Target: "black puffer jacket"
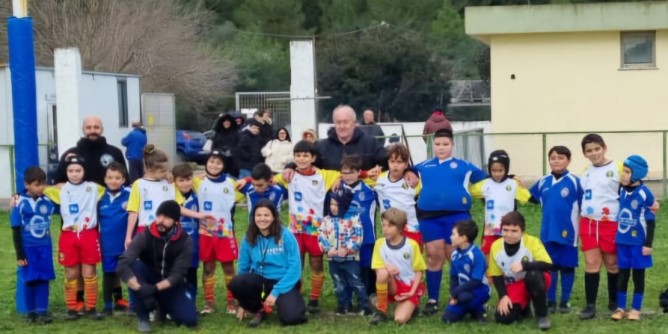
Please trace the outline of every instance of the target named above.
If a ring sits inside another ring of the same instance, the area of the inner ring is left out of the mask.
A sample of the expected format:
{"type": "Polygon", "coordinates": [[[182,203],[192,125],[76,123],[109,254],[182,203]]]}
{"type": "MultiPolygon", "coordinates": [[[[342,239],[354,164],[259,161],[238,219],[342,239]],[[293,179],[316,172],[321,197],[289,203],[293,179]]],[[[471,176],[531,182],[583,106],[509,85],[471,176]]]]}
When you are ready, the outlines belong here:
{"type": "Polygon", "coordinates": [[[125,282],[135,276],[132,270],[131,265],[137,260],[141,261],[148,267],[153,269],[159,273],[163,279],[167,279],[173,287],[174,286],[185,281],[185,276],[192,262],[193,244],[191,239],[188,234],[183,232],[181,225],[177,223],[173,226],[176,230],[165,240],[157,230],[156,224],[152,224],[148,229],[135,237],[128,248],[119,258],[117,268],[117,272],[120,278],[125,282]]]}
{"type": "Polygon", "coordinates": [[[263,148],[263,141],[261,136],[252,134],[249,129],[242,131],[240,140],[236,150],[235,156],[237,157],[238,167],[242,169],[252,170],[255,165],[264,162],[264,158],[261,153],[261,149],[263,148]]]}
{"type": "Polygon", "coordinates": [[[367,170],[377,165],[387,167],[387,150],[375,139],[367,135],[359,128],[355,128],[352,139],[344,145],[339,140],[333,127],[328,132],[328,137],[317,142],[317,147],[319,154],[316,163],[317,167],[330,170],[339,170],[342,157],[345,155],[357,155],[361,158],[362,169],[367,170]]]}
{"type": "Polygon", "coordinates": [[[233,116],[229,114],[226,114],[219,118],[216,123],[213,130],[215,134],[212,139],[212,149],[219,150],[224,152],[233,150],[238,144],[240,137],[240,133],[237,125],[233,116]],[[222,123],[226,120],[230,121],[231,125],[229,128],[224,128],[222,123]]]}

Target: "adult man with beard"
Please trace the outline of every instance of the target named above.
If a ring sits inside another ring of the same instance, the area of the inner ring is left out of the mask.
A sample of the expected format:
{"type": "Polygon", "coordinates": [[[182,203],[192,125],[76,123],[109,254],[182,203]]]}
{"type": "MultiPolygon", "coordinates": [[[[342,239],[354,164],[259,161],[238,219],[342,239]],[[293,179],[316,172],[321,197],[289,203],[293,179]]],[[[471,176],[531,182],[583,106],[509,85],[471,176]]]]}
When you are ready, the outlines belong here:
{"type": "Polygon", "coordinates": [[[182,324],[188,327],[193,327],[197,325],[197,315],[194,298],[188,291],[185,281],[185,276],[192,263],[193,244],[188,234],[184,232],[180,224],[180,206],[174,199],[161,203],[157,210],[155,221],[143,232],[135,236],[126,251],[120,256],[117,267],[117,272],[121,279],[127,284],[131,294],[135,297],[135,309],[139,322],[138,331],[142,333],[150,332],[149,313],[157,308],[165,315],[170,317],[178,325],[182,324]]]}
{"type": "Polygon", "coordinates": [[[83,121],[83,137],[78,141],[76,146],[69,149],[62,154],[57,170],[55,179],[56,183],[67,182],[66,169],[66,158],[72,155],[78,155],[84,159],[85,181],[90,181],[103,185],[107,165],[115,161],[127,167],[123,153],[120,149],[107,143],[106,139],[103,135],[104,130],[101,119],[96,116],[86,116],[83,121]]]}

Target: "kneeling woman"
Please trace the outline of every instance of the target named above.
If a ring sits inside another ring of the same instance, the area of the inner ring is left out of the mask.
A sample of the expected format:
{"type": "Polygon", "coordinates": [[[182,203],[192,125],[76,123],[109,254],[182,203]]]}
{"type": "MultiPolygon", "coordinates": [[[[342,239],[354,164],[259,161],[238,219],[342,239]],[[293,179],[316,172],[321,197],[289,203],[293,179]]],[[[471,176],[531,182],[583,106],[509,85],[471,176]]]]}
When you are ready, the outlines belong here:
{"type": "Polygon", "coordinates": [[[251,213],[248,229],[245,237],[241,243],[238,265],[238,273],[229,284],[229,288],[237,300],[240,307],[237,314],[238,319],[242,319],[249,313],[256,314],[248,325],[254,327],[260,324],[274,306],[282,325],[293,325],[302,323],[306,321],[305,312],[306,308],[299,290],[301,275],[301,263],[298,245],[293,235],[286,229],[281,224],[277,210],[269,199],[262,199],[256,204],[251,213]]]}

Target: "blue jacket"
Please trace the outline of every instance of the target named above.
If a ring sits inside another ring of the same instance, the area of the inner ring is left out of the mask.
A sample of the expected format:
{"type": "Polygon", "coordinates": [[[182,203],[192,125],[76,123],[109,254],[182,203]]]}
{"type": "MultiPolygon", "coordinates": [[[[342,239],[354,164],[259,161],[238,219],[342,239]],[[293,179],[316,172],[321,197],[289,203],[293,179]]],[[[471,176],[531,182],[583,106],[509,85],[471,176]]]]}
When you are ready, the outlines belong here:
{"type": "Polygon", "coordinates": [[[301,261],[299,249],[296,239],[288,229],[281,227],[281,239],[277,245],[274,237],[266,237],[258,235],[255,245],[251,245],[244,236],[241,243],[240,252],[238,263],[238,274],[255,273],[267,279],[279,281],[274,286],[270,294],[276,297],[288,292],[295,287],[301,278],[301,261]]]}
{"type": "Polygon", "coordinates": [[[136,128],[123,138],[121,142],[123,146],[127,147],[126,154],[125,153],[127,160],[141,160],[143,156],[143,150],[147,143],[147,138],[145,129],[141,128],[136,128]]]}

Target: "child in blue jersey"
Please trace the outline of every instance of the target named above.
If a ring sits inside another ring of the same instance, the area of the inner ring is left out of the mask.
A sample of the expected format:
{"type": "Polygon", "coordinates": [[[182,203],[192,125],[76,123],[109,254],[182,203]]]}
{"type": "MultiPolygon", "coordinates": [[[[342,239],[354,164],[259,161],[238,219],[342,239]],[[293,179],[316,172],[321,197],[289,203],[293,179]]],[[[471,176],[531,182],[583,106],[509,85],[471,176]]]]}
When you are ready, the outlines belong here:
{"type": "Polygon", "coordinates": [[[265,198],[271,200],[275,207],[280,211],[281,203],[286,195],[286,189],[279,185],[270,183],[272,183],[273,174],[271,169],[266,163],[262,163],[255,165],[251,171],[251,176],[244,179],[245,183],[238,191],[246,196],[249,212],[252,212],[252,208],[262,199],[265,198]]]}
{"type": "Polygon", "coordinates": [[[367,290],[361,278],[359,260],[359,252],[363,237],[362,226],[359,215],[354,209],[352,212],[348,210],[355,194],[344,186],[335,191],[330,191],[330,214],[324,218],[319,230],[318,242],[322,250],[327,256],[330,271],[338,305],[336,315],[344,315],[352,312],[352,295],[347,292],[353,289],[357,295],[359,305],[363,315],[370,315],[371,311],[368,304],[367,290]]]}
{"type": "Polygon", "coordinates": [[[610,316],[614,320],[621,320],[626,315],[629,320],[640,320],[640,312],[643,300],[645,281],[645,270],[653,265],[651,256],[655,225],[655,216],[649,209],[654,203],[654,197],[649,188],[642,183],[641,179],[647,175],[648,165],[643,157],[636,155],[632,155],[623,162],[623,174],[621,179],[622,189],[620,189],[620,209],[618,217],[618,228],[615,240],[617,247],[619,274],[617,297],[617,310],[610,316]],[[632,272],[634,287],[631,310],[627,315],[625,311],[626,305],[628,282],[632,272]]]}
{"type": "Polygon", "coordinates": [[[352,214],[358,215],[362,225],[363,239],[359,252],[360,262],[359,260],[361,278],[369,294],[375,293],[375,281],[376,283],[375,271],[371,269],[371,265],[374,245],[376,240],[375,225],[375,221],[377,197],[375,191],[360,179],[361,170],[361,161],[357,155],[351,155],[342,157],[340,172],[341,174],[341,187],[345,188],[353,193],[353,198],[348,211],[352,214]]]}
{"type": "Polygon", "coordinates": [[[551,270],[552,282],[547,292],[548,310],[551,312],[570,313],[570,298],[575,278],[575,269],[578,265],[578,254],[577,250],[580,206],[583,193],[579,178],[570,173],[567,169],[572,154],[566,146],[554,146],[549,150],[548,155],[551,173],[543,177],[530,188],[532,202],[542,204],[542,220],[540,238],[553,262],[551,270]],[[556,301],[557,283],[559,278],[561,274],[561,297],[558,307],[556,301]]]}
{"type": "Polygon", "coordinates": [[[452,245],[456,248],[452,253],[450,275],[450,300],[442,317],[443,322],[452,323],[462,320],[468,313],[481,322],[485,321],[486,312],[485,305],[491,295],[491,290],[485,275],[487,268],[485,257],[479,248],[474,243],[478,233],[478,228],[475,222],[471,220],[458,222],[453,229],[451,237],[452,245]]]}
{"type": "Polygon", "coordinates": [[[119,311],[128,310],[129,302],[123,298],[120,280],[116,273],[116,268],[118,259],[125,249],[124,244],[125,232],[127,228],[127,206],[131,190],[125,186],[127,174],[124,166],[116,162],[112,162],[107,167],[104,180],[106,188],[102,197],[98,203],[98,217],[100,233],[100,245],[102,258],[103,280],[103,291],[104,307],[103,312],[107,315],[112,315],[114,309],[119,311]]]}
{"type": "MultiPolygon", "coordinates": [[[[193,170],[187,162],[173,166],[172,170],[172,174],[176,188],[177,194],[176,198],[180,205],[190,210],[199,212],[198,199],[194,190],[193,177],[193,170]]],[[[193,300],[196,300],[198,279],[197,281],[197,272],[199,264],[199,220],[195,218],[181,215],[180,222],[183,229],[190,237],[193,243],[193,255],[191,264],[185,277],[187,289],[193,300]]]]}
{"type": "Polygon", "coordinates": [[[470,183],[476,183],[487,178],[487,174],[471,163],[452,156],[454,145],[453,132],[443,128],[434,134],[433,144],[434,158],[425,161],[413,167],[411,172],[407,172],[407,179],[411,187],[417,186],[417,181],[414,177],[417,172],[422,184],[422,188],[417,204],[417,213],[419,224],[419,228],[426,246],[428,268],[426,274],[427,289],[429,298],[423,310],[424,315],[431,315],[437,312],[442,276],[442,270],[445,260],[450,258],[452,251],[450,237],[453,227],[458,221],[471,219],[470,211],[472,203],[472,199],[468,189],[470,183]]]}
{"type": "Polygon", "coordinates": [[[27,309],[26,318],[28,322],[36,322],[40,324],[52,323],[52,319],[48,313],[49,291],[49,281],[55,279],[50,228],[50,216],[57,210],[55,204],[44,195],[46,175],[39,167],[30,167],[25,170],[24,175],[25,190],[19,194],[17,202],[10,215],[10,225],[13,231],[13,239],[16,252],[18,277],[25,283],[23,296],[16,296],[26,298],[22,301],[27,309]]]}

